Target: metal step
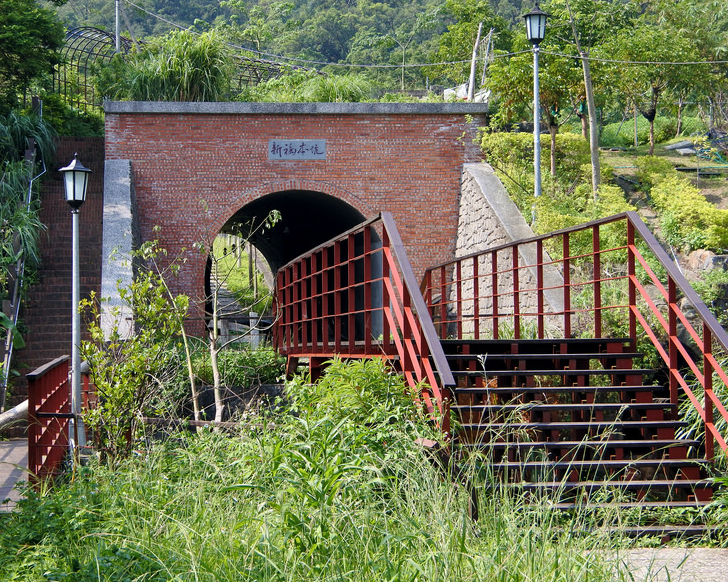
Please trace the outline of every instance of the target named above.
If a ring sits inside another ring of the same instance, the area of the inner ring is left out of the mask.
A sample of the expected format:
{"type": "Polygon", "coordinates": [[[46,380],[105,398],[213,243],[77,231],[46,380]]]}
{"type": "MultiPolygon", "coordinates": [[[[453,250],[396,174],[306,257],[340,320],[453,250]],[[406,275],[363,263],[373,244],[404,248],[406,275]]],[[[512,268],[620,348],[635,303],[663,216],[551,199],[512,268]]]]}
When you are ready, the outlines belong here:
{"type": "MultiPolygon", "coordinates": [[[[453,401],[449,409],[457,417],[455,441],[466,456],[475,450],[488,459],[481,469],[493,472],[494,486],[506,485],[523,494],[526,503],[534,503],[544,494],[550,498],[548,506],[562,510],[612,508],[692,508],[704,506],[712,496],[712,482],[704,478],[709,462],[689,457],[689,453],[700,448],[701,441],[674,438],[675,430],[688,424],[674,419],[677,406],[668,399],[666,386],[642,382],[644,377],[656,375],[657,370],[629,367],[642,356],[630,340],[597,338],[558,340],[475,340],[442,342],[458,386],[452,389],[453,401]],[[616,493],[616,500],[594,495],[605,488],[616,493]],[[566,402],[554,402],[555,397],[566,402]]],[[[675,535],[679,526],[639,526],[633,530],[654,535],[675,535]]],[[[705,529],[701,524],[696,529],[683,528],[686,536],[705,529]]]]}
{"type": "Polygon", "coordinates": [[[599,490],[605,487],[622,490],[640,490],[659,491],[678,489],[708,489],[712,487],[712,482],[702,479],[696,480],[692,479],[650,480],[618,480],[617,479],[602,481],[561,481],[539,482],[523,482],[512,485],[524,491],[532,492],[537,491],[557,491],[570,492],[576,490],[589,493],[599,490]]]}
{"type": "Polygon", "coordinates": [[[463,448],[499,450],[508,448],[519,449],[563,449],[569,451],[576,451],[585,449],[602,451],[616,448],[625,449],[649,449],[654,451],[667,452],[671,449],[696,447],[700,445],[701,441],[689,439],[641,439],[637,440],[611,439],[596,439],[591,439],[563,441],[504,441],[500,440],[476,443],[458,443],[458,448],[463,448]]]}
{"type": "Polygon", "coordinates": [[[450,406],[450,410],[460,413],[478,413],[495,417],[498,412],[509,413],[528,413],[537,412],[544,413],[567,412],[627,412],[641,410],[658,410],[675,409],[676,405],[669,403],[652,402],[640,403],[633,402],[627,403],[544,403],[538,400],[534,400],[518,404],[489,405],[475,404],[454,404],[450,406]]]}
{"type": "Polygon", "coordinates": [[[463,353],[477,354],[482,353],[537,353],[570,353],[577,354],[587,352],[610,353],[619,353],[607,348],[619,348],[619,352],[623,352],[625,348],[631,348],[632,344],[630,338],[563,338],[561,339],[442,339],[441,343],[446,354],[463,353]]]}
{"type": "Polygon", "coordinates": [[[610,369],[529,369],[489,370],[485,371],[459,370],[452,370],[453,375],[456,377],[482,377],[486,379],[490,377],[499,377],[542,376],[561,376],[565,378],[573,376],[593,376],[597,375],[616,376],[621,376],[634,375],[643,376],[653,374],[657,371],[655,369],[648,369],[610,368],[610,369]]]}
{"type": "Polygon", "coordinates": [[[446,359],[451,362],[458,364],[464,361],[477,361],[479,364],[493,362],[497,363],[505,361],[517,360],[526,361],[538,360],[547,361],[574,360],[607,360],[628,359],[632,360],[642,358],[643,354],[639,352],[604,352],[564,353],[530,353],[524,354],[502,353],[472,354],[446,354],[446,359]]]}
{"type": "Polygon", "coordinates": [[[687,426],[687,422],[670,420],[608,420],[602,421],[590,420],[588,421],[567,421],[533,422],[491,423],[461,423],[459,427],[466,430],[499,431],[509,431],[507,432],[534,430],[546,431],[577,430],[598,430],[611,429],[674,428],[687,426]]]}
{"type": "Polygon", "coordinates": [[[709,464],[705,459],[638,458],[617,460],[610,459],[588,460],[538,461],[506,461],[488,464],[486,468],[497,470],[501,469],[530,470],[542,468],[547,469],[597,469],[601,468],[611,471],[616,471],[623,469],[661,468],[678,469],[689,467],[703,468],[709,464]]]}
{"type": "Polygon", "coordinates": [[[633,385],[588,385],[584,386],[576,385],[544,386],[506,386],[496,387],[480,386],[458,387],[454,389],[455,394],[509,394],[515,393],[522,394],[542,394],[565,393],[571,392],[576,393],[619,392],[663,392],[667,389],[661,385],[633,385]]]}

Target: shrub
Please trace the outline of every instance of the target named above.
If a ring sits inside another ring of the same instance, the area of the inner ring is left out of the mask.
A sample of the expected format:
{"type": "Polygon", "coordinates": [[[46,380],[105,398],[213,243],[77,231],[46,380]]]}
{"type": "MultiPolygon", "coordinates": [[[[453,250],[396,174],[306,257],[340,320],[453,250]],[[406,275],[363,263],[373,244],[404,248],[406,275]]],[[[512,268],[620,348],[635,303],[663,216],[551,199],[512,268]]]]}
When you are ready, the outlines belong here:
{"type": "MultiPolygon", "coordinates": [[[[118,286],[120,301],[133,312],[135,331],[127,337],[118,324],[108,334],[102,325],[101,304],[94,294],[81,302],[81,309],[90,317],[87,327],[91,340],[82,342],[81,355],[89,363],[91,379],[96,388],[99,403],[84,412],[84,420],[93,434],[94,444],[104,458],[112,462],[128,454],[139,436],[143,417],[153,415],[160,400],[159,396],[175,376],[177,368],[182,367],[178,358],[180,351],[174,347],[182,334],[182,324],[188,310],[188,298],[182,294],[175,297],[170,295],[162,274],[147,268],[138,268],[134,281],[128,287],[118,286]]],[[[156,243],[145,243],[138,253],[151,259],[156,255],[156,243]]],[[[112,319],[121,320],[121,309],[111,309],[112,319]]]]}
{"type": "Polygon", "coordinates": [[[721,252],[728,247],[728,210],[719,209],[707,201],[697,188],[678,176],[669,176],[657,182],[652,188],[650,194],[655,206],[660,211],[660,223],[663,236],[668,243],[686,253],[699,248],[704,248],[721,252]]]}
{"type": "Polygon", "coordinates": [[[59,136],[104,136],[104,120],[101,113],[84,112],[68,106],[61,95],[57,93],[47,93],[42,96],[43,108],[43,121],[52,127],[59,136]]]}
{"type": "Polygon", "coordinates": [[[141,52],[125,57],[117,55],[107,64],[97,70],[96,83],[100,94],[109,98],[148,101],[217,101],[224,98],[229,89],[232,72],[232,61],[225,47],[214,33],[204,33],[198,36],[188,31],[173,31],[159,41],[146,46],[141,52]]]}
{"type": "MultiPolygon", "coordinates": [[[[229,347],[221,351],[218,356],[218,361],[223,385],[230,387],[247,388],[263,384],[276,383],[285,370],[285,359],[276,352],[273,348],[268,346],[255,349],[245,345],[241,347],[229,347]]],[[[213,381],[213,374],[207,350],[202,348],[193,357],[193,366],[200,381],[204,384],[211,385],[213,381]]],[[[178,381],[183,384],[188,383],[188,377],[183,374],[178,381]]]]}
{"type": "MultiPolygon", "coordinates": [[[[470,465],[461,460],[458,479],[475,478],[481,513],[477,524],[467,516],[467,492],[422,454],[413,436],[434,436],[432,428],[420,420],[403,393],[403,381],[380,363],[332,363],[321,386],[310,386],[302,378],[292,392],[302,391],[296,415],[279,412],[273,417],[262,416],[235,435],[202,431],[194,435],[176,434],[164,443],[151,443],[114,469],[90,462],[69,482],[60,484],[48,495],[29,494],[16,512],[0,515],[0,580],[40,581],[144,580],[149,582],[178,580],[286,582],[330,581],[545,580],[552,582],[596,582],[618,579],[604,549],[615,543],[581,513],[575,519],[534,498],[528,506],[519,493],[495,485],[484,458],[470,465]],[[318,405],[341,382],[361,394],[386,398],[353,398],[350,406],[318,405]],[[302,406],[308,390],[318,395],[302,406]],[[399,421],[390,423],[390,412],[397,411],[399,421]]],[[[611,526],[622,514],[604,525],[611,526]]]]}
{"type": "Polygon", "coordinates": [[[302,71],[298,70],[287,73],[278,78],[270,80],[248,89],[239,95],[238,99],[247,101],[308,102],[360,102],[368,99],[372,91],[371,84],[362,75],[324,75],[311,71],[302,71]]]}
{"type": "Polygon", "coordinates": [[[667,177],[677,177],[678,173],[673,164],[667,159],[655,156],[639,156],[636,161],[637,168],[636,176],[640,184],[640,188],[646,192],[650,192],[653,186],[667,177]]]}

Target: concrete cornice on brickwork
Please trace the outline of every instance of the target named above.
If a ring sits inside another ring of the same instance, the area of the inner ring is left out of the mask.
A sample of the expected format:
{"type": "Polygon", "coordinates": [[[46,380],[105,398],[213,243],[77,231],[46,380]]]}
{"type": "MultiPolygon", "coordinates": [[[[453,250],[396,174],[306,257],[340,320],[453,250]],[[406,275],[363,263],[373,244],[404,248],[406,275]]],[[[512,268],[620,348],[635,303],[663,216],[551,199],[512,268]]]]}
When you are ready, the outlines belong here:
{"type": "Polygon", "coordinates": [[[212,115],[221,114],[228,115],[232,114],[251,115],[261,114],[290,115],[482,115],[488,112],[487,104],[479,103],[274,103],[248,102],[159,102],[137,101],[105,101],[104,106],[106,114],[201,114],[212,115]]]}

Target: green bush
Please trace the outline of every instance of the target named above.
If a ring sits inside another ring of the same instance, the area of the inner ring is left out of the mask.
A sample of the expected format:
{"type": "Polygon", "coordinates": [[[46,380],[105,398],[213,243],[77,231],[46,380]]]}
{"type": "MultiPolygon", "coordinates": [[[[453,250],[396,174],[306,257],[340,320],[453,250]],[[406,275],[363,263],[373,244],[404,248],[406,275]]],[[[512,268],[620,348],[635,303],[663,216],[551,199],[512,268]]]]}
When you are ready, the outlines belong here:
{"type": "Polygon", "coordinates": [[[247,89],[237,97],[238,100],[249,101],[276,102],[359,102],[368,100],[372,92],[372,86],[364,76],[351,74],[345,75],[323,75],[317,72],[296,70],[247,89]]]}
{"type": "Polygon", "coordinates": [[[686,179],[679,175],[672,164],[666,159],[653,156],[642,156],[637,159],[636,163],[638,167],[637,176],[641,188],[648,192],[653,205],[659,211],[661,235],[665,241],[680,251],[687,252],[700,248],[704,248],[721,253],[728,247],[728,211],[717,208],[705,199],[701,192],[686,179]]]}
{"type": "MultiPolygon", "coordinates": [[[[527,133],[482,131],[480,135],[480,145],[488,163],[499,173],[508,192],[525,217],[530,215],[533,202],[533,135],[527,133]]],[[[545,135],[541,137],[542,151],[542,176],[544,184],[543,190],[551,196],[560,196],[562,192],[561,184],[590,183],[591,168],[590,163],[589,145],[579,134],[557,134],[556,139],[556,177],[550,176],[550,139],[545,135]]],[[[572,194],[564,192],[567,196],[572,194]]]]}
{"type": "Polygon", "coordinates": [[[234,435],[204,431],[192,435],[176,433],[165,442],[149,443],[117,468],[108,468],[93,461],[67,483],[60,483],[46,495],[29,494],[15,512],[0,515],[0,580],[31,582],[156,581],[198,580],[223,582],[404,581],[431,582],[449,580],[584,582],[603,582],[621,579],[604,548],[613,548],[618,538],[603,534],[623,516],[618,513],[600,529],[579,511],[570,516],[534,499],[527,505],[521,495],[493,485],[486,463],[459,463],[459,479],[473,478],[480,504],[480,518],[476,523],[468,517],[468,492],[420,449],[414,438],[437,436],[405,397],[403,381],[380,363],[332,363],[321,384],[311,386],[302,379],[290,388],[298,406],[294,415],[283,410],[258,417],[234,435]],[[326,393],[344,383],[351,394],[346,407],[338,407],[326,393]]]}
{"type": "Polygon", "coordinates": [[[146,45],[141,52],[126,56],[116,55],[110,62],[96,69],[96,83],[99,94],[112,99],[123,99],[139,101],[219,101],[226,97],[229,90],[232,73],[232,60],[221,40],[213,33],[194,34],[188,31],[173,31],[156,42],[146,45]]]}
{"type": "Polygon", "coordinates": [[[663,180],[667,177],[677,177],[678,173],[673,164],[668,159],[655,156],[641,156],[637,158],[635,163],[637,167],[636,177],[639,182],[641,191],[649,192],[655,184],[663,180]]]}
{"type": "Polygon", "coordinates": [[[101,113],[84,112],[68,106],[61,95],[56,93],[48,93],[42,96],[43,108],[43,120],[52,127],[59,136],[104,136],[104,120],[101,113]]]}
{"type": "MultiPolygon", "coordinates": [[[[117,324],[108,335],[102,325],[101,302],[93,292],[90,298],[82,301],[80,308],[88,317],[87,328],[90,339],[81,343],[81,355],[89,364],[91,380],[98,396],[97,404],[84,411],[84,421],[93,434],[93,444],[105,459],[112,463],[128,454],[141,435],[143,417],[156,415],[159,404],[165,402],[160,396],[175,377],[177,369],[183,367],[179,357],[182,350],[174,346],[179,343],[183,330],[183,323],[189,307],[188,297],[184,295],[172,297],[162,274],[140,264],[133,282],[127,286],[117,285],[120,302],[133,313],[135,329],[130,335],[123,325],[117,324]]],[[[158,252],[155,242],[143,244],[136,257],[153,261],[158,252]]],[[[124,321],[121,307],[110,309],[110,316],[117,322],[124,321]]]]}
{"type": "Polygon", "coordinates": [[[660,222],[662,234],[668,243],[686,253],[699,248],[704,248],[721,253],[728,248],[728,210],[717,208],[705,199],[698,188],[694,187],[686,180],[678,176],[668,176],[657,182],[649,192],[656,208],[660,211],[660,222]]]}
{"type": "MultiPolygon", "coordinates": [[[[623,121],[608,124],[603,127],[600,136],[600,145],[606,147],[634,147],[634,122],[631,116],[623,121]]],[[[677,132],[677,119],[673,117],[658,116],[655,120],[655,143],[662,143],[675,137],[677,132]]],[[[692,135],[706,131],[705,125],[698,117],[684,117],[681,135],[692,135]]],[[[640,115],[637,122],[638,145],[643,145],[649,143],[649,123],[644,117],[640,115]]]]}

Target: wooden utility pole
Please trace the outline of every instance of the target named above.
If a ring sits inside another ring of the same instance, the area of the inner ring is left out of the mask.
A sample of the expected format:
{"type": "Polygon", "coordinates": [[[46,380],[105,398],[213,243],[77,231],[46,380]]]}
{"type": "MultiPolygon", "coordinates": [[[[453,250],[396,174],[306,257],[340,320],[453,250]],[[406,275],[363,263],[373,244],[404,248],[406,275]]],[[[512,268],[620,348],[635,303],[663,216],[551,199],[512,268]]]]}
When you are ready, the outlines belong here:
{"type": "Polygon", "coordinates": [[[587,103],[587,112],[589,120],[589,135],[592,175],[592,185],[594,201],[597,197],[597,190],[600,184],[601,179],[600,174],[600,165],[598,143],[598,129],[592,79],[589,64],[589,52],[582,49],[572,12],[568,0],[566,0],[566,4],[577,50],[581,58],[585,85],[585,92],[587,103]]]}

